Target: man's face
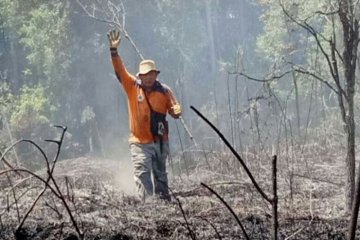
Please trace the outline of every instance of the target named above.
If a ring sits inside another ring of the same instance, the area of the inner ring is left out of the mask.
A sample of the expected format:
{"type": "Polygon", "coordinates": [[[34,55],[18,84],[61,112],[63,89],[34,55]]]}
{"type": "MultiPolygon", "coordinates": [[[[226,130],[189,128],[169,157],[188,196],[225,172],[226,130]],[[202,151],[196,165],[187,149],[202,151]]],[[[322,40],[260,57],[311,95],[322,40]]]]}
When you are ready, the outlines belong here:
{"type": "Polygon", "coordinates": [[[141,81],[143,86],[148,89],[152,87],[154,84],[157,78],[158,72],[156,71],[151,71],[145,74],[139,74],[139,77],[141,81]]]}

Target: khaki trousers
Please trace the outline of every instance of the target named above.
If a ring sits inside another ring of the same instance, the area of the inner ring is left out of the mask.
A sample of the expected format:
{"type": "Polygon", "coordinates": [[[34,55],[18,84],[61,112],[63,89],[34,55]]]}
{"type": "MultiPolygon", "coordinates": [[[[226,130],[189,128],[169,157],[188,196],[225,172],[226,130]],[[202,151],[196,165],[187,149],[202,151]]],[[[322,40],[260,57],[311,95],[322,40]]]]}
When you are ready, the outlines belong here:
{"type": "Polygon", "coordinates": [[[166,168],[166,160],[168,156],[169,152],[169,141],[163,141],[162,151],[160,151],[160,144],[159,142],[147,144],[131,143],[130,146],[131,158],[133,163],[134,169],[134,177],[137,191],[141,199],[145,200],[149,196],[151,196],[155,194],[161,196],[159,197],[168,200],[170,199],[168,187],[168,182],[166,168]]]}

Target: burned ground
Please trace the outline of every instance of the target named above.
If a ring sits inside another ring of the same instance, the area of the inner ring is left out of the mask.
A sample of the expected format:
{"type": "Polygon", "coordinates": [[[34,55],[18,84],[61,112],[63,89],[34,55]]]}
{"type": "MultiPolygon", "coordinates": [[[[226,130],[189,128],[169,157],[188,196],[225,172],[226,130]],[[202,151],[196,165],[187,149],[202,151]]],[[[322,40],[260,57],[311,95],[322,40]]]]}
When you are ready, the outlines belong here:
{"type": "MultiPolygon", "coordinates": [[[[54,175],[68,203],[80,230],[84,233],[84,239],[245,239],[241,230],[234,218],[219,200],[199,183],[204,182],[218,192],[229,204],[240,219],[250,239],[270,239],[271,221],[271,206],[261,198],[246,175],[232,157],[224,155],[213,155],[209,164],[200,159],[193,160],[189,176],[177,170],[177,161],[173,159],[173,173],[169,175],[170,184],[173,194],[173,200],[169,202],[154,198],[142,203],[128,190],[133,188],[131,176],[119,161],[100,158],[85,157],[60,161],[56,167],[54,175]],[[231,161],[236,168],[227,169],[227,165],[221,164],[224,160],[231,161]],[[122,177],[118,177],[122,174],[126,176],[127,181],[122,177]],[[123,187],[129,185],[127,190],[123,187]]],[[[331,154],[318,152],[318,154],[303,154],[301,158],[291,164],[284,159],[279,161],[278,168],[279,222],[279,239],[345,239],[348,218],[345,213],[344,192],[344,174],[340,152],[331,154]]],[[[41,198],[18,234],[18,239],[77,239],[77,233],[68,215],[60,201],[48,190],[41,198]]],[[[19,183],[15,191],[17,202],[14,201],[13,193],[6,177],[1,178],[1,228],[0,239],[14,239],[14,231],[19,221],[43,187],[42,183],[32,178],[23,179],[11,173],[12,185],[19,183]]],[[[264,156],[247,155],[246,160],[255,177],[266,193],[271,193],[271,161],[264,156]]],[[[38,174],[46,176],[44,171],[39,171],[38,174]]]]}

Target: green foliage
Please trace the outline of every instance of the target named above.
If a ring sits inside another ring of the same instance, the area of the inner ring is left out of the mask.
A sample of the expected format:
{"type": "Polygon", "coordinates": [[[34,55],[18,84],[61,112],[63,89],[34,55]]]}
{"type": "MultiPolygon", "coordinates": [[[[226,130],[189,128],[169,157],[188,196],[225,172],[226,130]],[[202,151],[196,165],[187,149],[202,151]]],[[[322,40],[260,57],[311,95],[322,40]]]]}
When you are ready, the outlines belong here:
{"type": "Polygon", "coordinates": [[[69,40],[67,30],[68,21],[67,18],[67,13],[60,5],[56,6],[47,5],[41,5],[40,7],[29,12],[29,18],[19,30],[21,37],[20,41],[28,50],[27,58],[30,64],[36,72],[36,76],[44,78],[48,81],[55,81],[62,78],[66,69],[68,68],[69,64],[66,48],[69,40]]]}
{"type": "Polygon", "coordinates": [[[258,47],[261,52],[269,59],[279,59],[283,56],[283,52],[286,48],[285,40],[287,35],[287,32],[283,30],[286,29],[286,25],[281,9],[277,6],[271,5],[266,12],[262,15],[261,19],[264,23],[264,30],[263,34],[258,37],[257,42],[258,47]]]}
{"type": "Polygon", "coordinates": [[[70,99],[69,95],[74,93],[70,90],[70,80],[69,73],[71,53],[70,42],[69,19],[69,4],[65,1],[51,1],[39,0],[35,1],[19,0],[5,0],[0,2],[0,10],[3,21],[3,27],[7,27],[7,33],[10,40],[16,51],[7,53],[6,59],[14,59],[7,64],[11,66],[15,63],[19,78],[14,81],[10,80],[10,88],[15,92],[19,92],[17,108],[7,109],[8,114],[11,118],[15,128],[19,130],[24,129],[32,123],[26,124],[25,116],[33,111],[37,113],[31,121],[42,123],[50,121],[53,122],[55,117],[64,117],[64,114],[56,114],[53,109],[48,112],[45,102],[49,105],[57,106],[56,110],[59,112],[64,110],[59,107],[66,105],[66,101],[70,99]],[[24,87],[20,92],[21,82],[26,82],[27,85],[38,85],[33,88],[24,87]],[[26,101],[32,96],[39,101],[32,103],[26,101]],[[44,92],[46,88],[47,94],[45,98],[44,92]]]}
{"type": "Polygon", "coordinates": [[[1,110],[4,109],[10,109],[10,108],[13,104],[14,100],[14,96],[11,92],[9,86],[6,82],[2,82],[1,84],[0,82],[0,106],[1,110]]]}
{"type": "MultiPolygon", "coordinates": [[[[264,31],[258,38],[257,44],[260,51],[269,59],[274,60],[289,59],[297,51],[303,51],[316,44],[313,37],[306,31],[294,22],[284,13],[279,1],[275,0],[259,0],[260,4],[264,5],[265,9],[261,17],[261,19],[264,24],[264,31]]],[[[284,8],[289,14],[293,18],[297,21],[303,24],[305,22],[311,26],[325,38],[330,39],[332,32],[332,26],[331,17],[325,16],[318,12],[328,12],[334,10],[332,6],[336,6],[334,0],[331,6],[328,1],[324,0],[315,1],[309,0],[302,1],[298,0],[287,0],[281,2],[284,8]]],[[[319,36],[319,40],[324,44],[324,39],[319,36]]],[[[308,51],[307,54],[315,53],[312,51],[308,51]]]]}
{"type": "Polygon", "coordinates": [[[3,21],[4,27],[10,27],[15,26],[17,21],[18,17],[16,17],[16,11],[18,4],[18,2],[17,1],[9,0],[4,0],[0,1],[0,9],[1,17],[3,21]]]}
{"type": "MultiPolygon", "coordinates": [[[[330,54],[330,44],[326,41],[333,38],[333,23],[335,27],[335,33],[338,49],[341,49],[342,44],[340,31],[341,31],[339,20],[337,15],[326,15],[320,13],[327,13],[337,10],[337,1],[331,0],[330,1],[324,0],[315,1],[309,0],[259,0],[258,2],[265,7],[261,19],[264,24],[264,30],[257,40],[258,51],[268,60],[273,64],[277,66],[285,66],[289,62],[310,72],[312,72],[324,79],[331,79],[331,77],[328,64],[324,56],[321,52],[315,39],[309,32],[300,26],[287,16],[283,10],[282,5],[291,18],[301,24],[307,24],[313,28],[318,34],[318,40],[326,53],[330,54]]],[[[296,73],[295,76],[298,85],[298,89],[300,96],[305,97],[310,94],[312,83],[315,79],[307,75],[296,73]]],[[[280,95],[287,95],[289,88],[282,89],[278,88],[279,92],[285,91],[285,93],[280,95]]],[[[288,86],[292,87],[292,80],[288,79],[288,86]]],[[[339,64],[340,72],[342,66],[339,64]]],[[[282,87],[287,85],[281,84],[282,87]]]]}
{"type": "Polygon", "coordinates": [[[10,120],[10,122],[14,129],[18,131],[23,131],[27,129],[30,129],[36,125],[47,124],[49,123],[49,116],[57,109],[51,105],[47,97],[46,92],[46,88],[41,85],[36,86],[32,87],[25,86],[21,89],[21,93],[15,101],[14,111],[12,113],[10,120]]]}

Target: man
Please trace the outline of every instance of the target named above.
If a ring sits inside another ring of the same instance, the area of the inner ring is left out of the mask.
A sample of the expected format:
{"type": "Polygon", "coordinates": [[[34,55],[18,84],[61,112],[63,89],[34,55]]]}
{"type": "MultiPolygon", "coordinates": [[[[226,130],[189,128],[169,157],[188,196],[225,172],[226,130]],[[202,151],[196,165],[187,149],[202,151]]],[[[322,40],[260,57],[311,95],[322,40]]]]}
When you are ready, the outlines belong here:
{"type": "Polygon", "coordinates": [[[127,71],[117,51],[121,41],[120,32],[113,30],[108,35],[112,61],[116,76],[127,94],[130,129],[131,133],[129,139],[131,156],[134,168],[135,181],[138,193],[143,200],[148,196],[155,194],[160,196],[161,199],[170,200],[166,167],[166,160],[169,153],[168,130],[166,115],[168,113],[174,118],[179,118],[181,114],[181,107],[168,86],[159,82],[156,78],[160,72],[156,67],[154,61],[150,60],[144,60],[139,63],[139,71],[136,75],[138,79],[127,71]],[[153,183],[151,177],[151,172],[153,175],[153,183]]]}

